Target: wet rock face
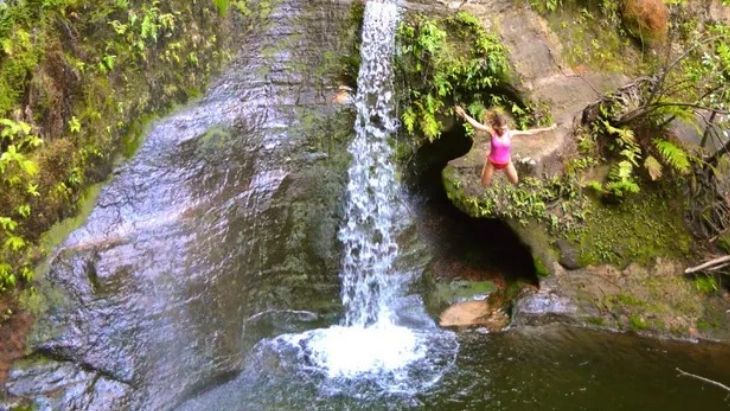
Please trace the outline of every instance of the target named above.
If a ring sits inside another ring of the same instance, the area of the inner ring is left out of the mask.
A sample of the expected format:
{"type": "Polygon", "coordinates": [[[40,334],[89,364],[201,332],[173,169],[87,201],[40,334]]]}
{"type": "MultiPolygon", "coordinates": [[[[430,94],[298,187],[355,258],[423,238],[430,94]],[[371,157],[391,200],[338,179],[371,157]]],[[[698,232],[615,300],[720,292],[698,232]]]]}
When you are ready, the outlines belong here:
{"type": "Polygon", "coordinates": [[[348,162],[345,148],[353,125],[351,109],[331,102],[338,89],[328,52],[345,53],[342,35],[350,7],[324,1],[279,1],[264,28],[248,36],[238,59],[203,100],[153,125],[137,155],[114,172],[113,180],[102,191],[87,222],[54,251],[49,269],[39,287],[40,313],[30,340],[31,355],[12,370],[6,388],[10,396],[30,399],[43,410],[168,410],[198,388],[241,369],[248,321],[262,311],[317,309],[320,316],[339,310],[338,268],[340,259],[337,233],[348,162]]]}
{"type": "Polygon", "coordinates": [[[632,264],[622,270],[608,266],[591,266],[567,272],[556,262],[553,268],[554,275],[542,280],[540,290],[523,293],[516,303],[513,315],[513,325],[543,325],[555,322],[567,324],[641,333],[665,337],[680,336],[697,336],[696,322],[703,314],[704,307],[701,298],[696,295],[692,284],[685,280],[682,265],[674,261],[658,259],[647,268],[632,264]]]}

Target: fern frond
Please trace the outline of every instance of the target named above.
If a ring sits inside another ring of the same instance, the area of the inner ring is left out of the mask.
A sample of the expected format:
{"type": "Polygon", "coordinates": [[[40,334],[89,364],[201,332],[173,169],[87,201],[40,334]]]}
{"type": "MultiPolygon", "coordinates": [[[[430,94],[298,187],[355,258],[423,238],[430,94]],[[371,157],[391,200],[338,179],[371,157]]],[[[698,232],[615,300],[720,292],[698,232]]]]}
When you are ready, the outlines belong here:
{"type": "Polygon", "coordinates": [[[486,112],[486,107],[479,101],[473,101],[472,103],[467,106],[467,110],[477,119],[481,121],[484,115],[485,110],[486,112]]]}
{"type": "Polygon", "coordinates": [[[634,168],[633,164],[629,161],[625,160],[620,162],[613,167],[609,173],[609,179],[619,181],[626,180],[632,177],[634,168]]]}
{"type": "Polygon", "coordinates": [[[404,125],[409,133],[413,133],[417,118],[416,114],[413,110],[412,107],[408,107],[401,116],[404,125]]]}
{"type": "Polygon", "coordinates": [[[619,136],[620,140],[628,144],[633,145],[635,144],[634,132],[630,129],[626,128],[618,128],[614,127],[607,121],[603,120],[602,122],[607,132],[611,134],[615,134],[619,136]]]}
{"type": "Polygon", "coordinates": [[[693,109],[684,106],[672,105],[672,102],[664,101],[661,102],[665,104],[659,107],[654,110],[654,114],[668,117],[673,116],[687,123],[695,126],[699,132],[699,127],[697,124],[697,118],[694,113],[693,109]]]}
{"type": "Polygon", "coordinates": [[[657,180],[662,177],[662,166],[656,158],[650,155],[644,160],[644,166],[653,182],[657,180]]]}
{"type": "Polygon", "coordinates": [[[633,181],[628,180],[626,181],[616,181],[607,183],[605,189],[609,191],[618,196],[621,197],[628,193],[637,193],[640,191],[640,187],[633,181]]]}
{"type": "Polygon", "coordinates": [[[666,140],[656,139],[654,141],[655,146],[661,155],[664,162],[682,174],[689,172],[690,166],[689,157],[684,149],[666,140]]]}

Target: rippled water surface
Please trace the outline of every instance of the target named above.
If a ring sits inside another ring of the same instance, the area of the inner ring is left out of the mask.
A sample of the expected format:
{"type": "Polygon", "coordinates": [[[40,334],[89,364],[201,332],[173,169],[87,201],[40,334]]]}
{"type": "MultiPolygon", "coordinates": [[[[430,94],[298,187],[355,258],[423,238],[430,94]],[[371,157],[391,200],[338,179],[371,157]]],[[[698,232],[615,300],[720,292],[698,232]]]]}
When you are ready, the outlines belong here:
{"type": "MultiPolygon", "coordinates": [[[[236,379],[209,391],[184,405],[180,410],[410,410],[642,410],[646,411],[725,410],[730,406],[727,392],[696,380],[678,376],[676,368],[726,382],[730,381],[730,349],[721,345],[658,341],[632,336],[556,327],[514,330],[498,334],[465,333],[458,336],[458,356],[438,382],[420,391],[387,392],[379,386],[377,378],[331,378],[315,370],[301,367],[296,356],[269,342],[260,345],[248,356],[246,369],[236,379]]],[[[349,354],[358,356],[354,348],[349,354]]]]}

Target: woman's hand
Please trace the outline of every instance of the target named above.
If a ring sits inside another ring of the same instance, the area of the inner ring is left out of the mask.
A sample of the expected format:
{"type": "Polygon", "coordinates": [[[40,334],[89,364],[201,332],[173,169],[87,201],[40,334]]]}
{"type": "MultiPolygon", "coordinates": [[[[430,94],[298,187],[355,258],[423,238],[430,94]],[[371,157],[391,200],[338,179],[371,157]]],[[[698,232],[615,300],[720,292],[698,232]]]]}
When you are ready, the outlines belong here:
{"type": "Polygon", "coordinates": [[[455,105],[455,110],[456,114],[460,117],[465,118],[465,114],[466,114],[464,110],[459,104],[455,105]]]}
{"type": "Polygon", "coordinates": [[[551,129],[555,129],[557,128],[557,124],[555,123],[554,123],[548,128],[551,129]]]}

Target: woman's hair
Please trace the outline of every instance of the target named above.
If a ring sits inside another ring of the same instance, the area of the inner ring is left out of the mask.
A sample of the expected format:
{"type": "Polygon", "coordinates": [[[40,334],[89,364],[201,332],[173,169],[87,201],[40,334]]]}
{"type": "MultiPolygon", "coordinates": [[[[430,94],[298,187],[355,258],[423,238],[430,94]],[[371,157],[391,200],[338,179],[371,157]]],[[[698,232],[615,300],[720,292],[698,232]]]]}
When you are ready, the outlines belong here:
{"type": "Polygon", "coordinates": [[[507,126],[509,124],[509,120],[508,116],[498,109],[490,109],[485,113],[484,118],[484,122],[494,128],[499,128],[503,126],[507,126]]]}

